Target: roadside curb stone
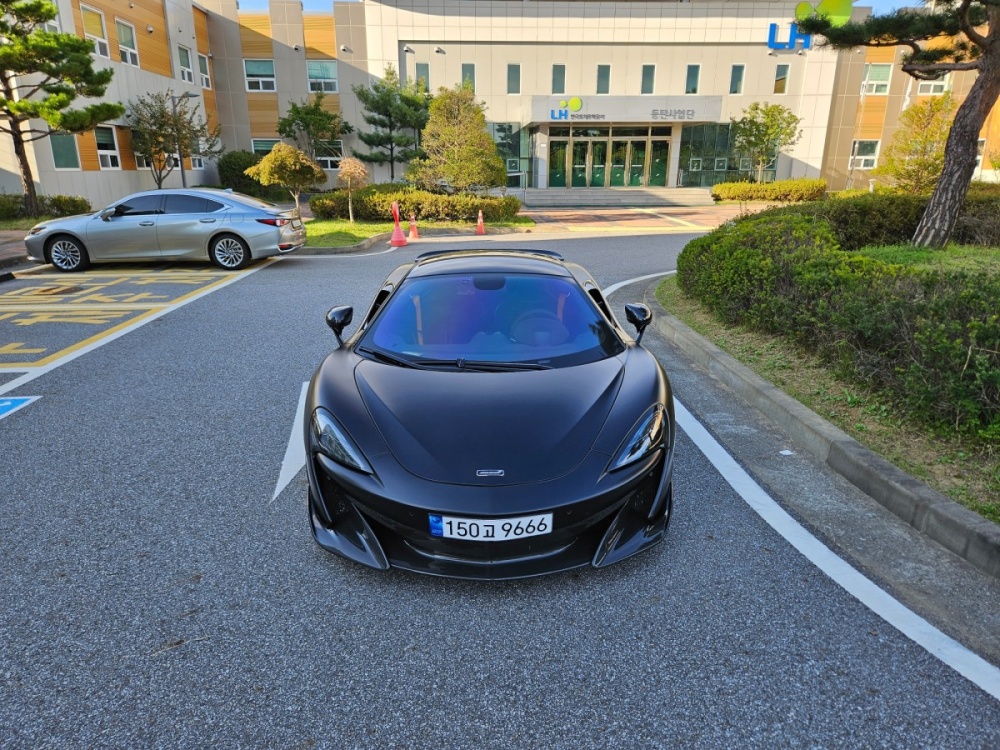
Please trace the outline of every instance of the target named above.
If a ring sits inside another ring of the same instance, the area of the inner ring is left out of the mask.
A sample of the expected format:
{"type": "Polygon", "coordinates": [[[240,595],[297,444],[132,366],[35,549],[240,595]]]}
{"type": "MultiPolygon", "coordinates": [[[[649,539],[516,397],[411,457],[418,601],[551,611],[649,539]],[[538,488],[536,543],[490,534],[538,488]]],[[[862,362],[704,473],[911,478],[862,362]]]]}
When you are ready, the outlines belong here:
{"type": "Polygon", "coordinates": [[[645,303],[661,314],[654,315],[654,324],[661,334],[771,420],[802,447],[867,495],[919,531],[989,575],[1000,579],[1000,526],[953,501],[866,448],[856,440],[761,377],[664,310],[654,295],[658,281],[647,287],[645,303]]]}

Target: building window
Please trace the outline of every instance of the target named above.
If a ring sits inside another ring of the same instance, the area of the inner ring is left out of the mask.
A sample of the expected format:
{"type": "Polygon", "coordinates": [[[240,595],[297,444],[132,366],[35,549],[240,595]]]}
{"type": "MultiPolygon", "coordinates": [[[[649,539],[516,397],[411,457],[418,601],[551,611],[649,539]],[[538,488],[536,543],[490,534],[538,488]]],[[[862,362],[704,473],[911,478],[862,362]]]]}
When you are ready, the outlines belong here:
{"type": "Polygon", "coordinates": [[[199,54],[198,57],[201,85],[205,89],[212,89],[208,58],[206,55],[199,54]]]}
{"type": "Polygon", "coordinates": [[[977,170],[982,168],[983,157],[985,152],[986,140],[984,139],[977,139],[977,147],[976,168],[977,170]]]}
{"type": "Polygon", "coordinates": [[[429,92],[430,91],[429,68],[429,63],[418,63],[416,65],[416,78],[418,82],[422,80],[423,81],[424,89],[429,92]]]}
{"type": "Polygon", "coordinates": [[[48,21],[42,24],[41,30],[50,33],[60,33],[61,29],[60,28],[58,14],[57,16],[50,21],[48,21]]]}
{"type": "Polygon", "coordinates": [[[702,158],[691,158],[689,161],[689,171],[696,172],[702,171],[702,158]]]}
{"type": "Polygon", "coordinates": [[[685,94],[698,94],[700,72],[700,65],[688,65],[687,68],[685,94]]]}
{"type": "Polygon", "coordinates": [[[461,69],[462,86],[469,85],[475,93],[476,87],[475,64],[463,63],[461,69]]]}
{"type": "Polygon", "coordinates": [[[120,161],[115,131],[113,127],[105,127],[99,126],[94,129],[97,147],[100,168],[103,170],[116,170],[120,169],[120,161]]]}
{"type": "Polygon", "coordinates": [[[252,139],[252,149],[253,153],[263,157],[269,154],[276,144],[281,141],[278,139],[252,139]]]}
{"type": "Polygon", "coordinates": [[[787,91],[788,76],[789,66],[786,64],[777,64],[776,69],[774,83],[773,93],[778,94],[785,94],[787,91]]]}
{"type": "Polygon", "coordinates": [[[94,53],[100,56],[110,59],[109,48],[105,27],[103,14],[98,11],[86,7],[81,5],[81,11],[86,39],[92,40],[94,53]]]}
{"type": "Polygon", "coordinates": [[[726,171],[728,167],[728,158],[723,157],[721,158],[716,158],[714,166],[715,171],[726,171]]]}
{"type": "Polygon", "coordinates": [[[745,65],[737,64],[732,66],[731,71],[731,75],[729,91],[730,94],[739,95],[743,93],[743,86],[745,69],[745,65]]]}
{"type": "Polygon", "coordinates": [[[189,158],[192,171],[193,170],[204,170],[204,161],[203,157],[199,156],[190,156],[189,158]]]}
{"type": "Polygon", "coordinates": [[[343,143],[340,139],[328,142],[317,144],[317,152],[315,160],[324,170],[338,170],[340,167],[340,162],[343,157],[343,143]]]}
{"type": "Polygon", "coordinates": [[[307,73],[310,92],[338,93],[338,77],[337,62],[333,60],[326,60],[320,61],[312,60],[307,62],[307,73]]]}
{"type": "Polygon", "coordinates": [[[876,167],[879,147],[879,140],[854,140],[852,146],[852,155],[850,168],[866,170],[876,167]]]}
{"type": "Polygon", "coordinates": [[[79,156],[77,147],[76,136],[67,134],[58,134],[54,133],[49,136],[50,144],[52,151],[54,166],[57,170],[66,169],[79,170],[80,166],[79,156]]]}
{"type": "Polygon", "coordinates": [[[178,50],[180,71],[180,76],[182,80],[190,83],[194,83],[194,74],[191,59],[191,53],[189,49],[182,46],[178,46],[178,50]]]}
{"type": "Polygon", "coordinates": [[[610,83],[611,65],[597,65],[597,73],[596,94],[610,94],[610,83]]]}
{"type": "Polygon", "coordinates": [[[521,69],[519,64],[508,64],[507,69],[507,94],[520,94],[520,73],[521,69]]]}
{"type": "Polygon", "coordinates": [[[245,72],[246,90],[251,92],[268,91],[276,91],[276,86],[273,60],[249,60],[244,60],[245,72]]]}
{"type": "Polygon", "coordinates": [[[646,95],[653,94],[655,77],[655,65],[642,65],[641,88],[641,94],[646,95]]]}
{"type": "Polygon", "coordinates": [[[887,95],[892,68],[892,64],[865,64],[864,69],[864,76],[862,90],[862,94],[877,95],[887,95]]]}
{"type": "Polygon", "coordinates": [[[565,94],[565,80],[566,66],[563,64],[554,64],[552,67],[552,94],[565,94]]]}
{"type": "Polygon", "coordinates": [[[139,67],[139,59],[135,31],[134,27],[117,19],[116,22],[116,29],[119,45],[119,51],[121,62],[132,66],[139,67]]]}
{"type": "Polygon", "coordinates": [[[918,95],[941,95],[950,90],[951,86],[950,74],[946,74],[941,78],[934,81],[921,81],[918,85],[918,95]]]}

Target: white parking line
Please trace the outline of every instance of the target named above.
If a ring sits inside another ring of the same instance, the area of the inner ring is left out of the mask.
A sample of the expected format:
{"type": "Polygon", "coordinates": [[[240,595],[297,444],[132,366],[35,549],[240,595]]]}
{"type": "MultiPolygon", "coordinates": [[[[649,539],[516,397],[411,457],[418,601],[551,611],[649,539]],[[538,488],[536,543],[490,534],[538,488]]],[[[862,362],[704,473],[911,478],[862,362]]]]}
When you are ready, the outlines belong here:
{"type": "MultiPolygon", "coordinates": [[[[675,399],[677,423],[724,479],[756,513],[807,559],[846,591],[901,633],[996,699],[1000,701],[1000,670],[936,628],[875,584],[837,555],[796,521],[771,498],[696,419],[675,399]]],[[[605,291],[606,297],[626,285],[674,273],[670,272],[639,277],[614,284],[605,291]]]]}

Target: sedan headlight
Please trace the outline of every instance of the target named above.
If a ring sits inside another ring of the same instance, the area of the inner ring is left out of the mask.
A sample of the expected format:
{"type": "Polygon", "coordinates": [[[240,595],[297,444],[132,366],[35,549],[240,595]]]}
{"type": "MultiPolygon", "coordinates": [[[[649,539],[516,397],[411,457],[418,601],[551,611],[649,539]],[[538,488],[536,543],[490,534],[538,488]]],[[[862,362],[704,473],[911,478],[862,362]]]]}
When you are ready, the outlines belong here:
{"type": "Polygon", "coordinates": [[[318,407],[313,414],[312,423],[313,433],[322,452],[336,462],[346,467],[368,474],[374,474],[373,470],[361,451],[336,419],[326,410],[318,407]]]}
{"type": "Polygon", "coordinates": [[[33,227],[28,231],[28,236],[32,236],[40,233],[44,231],[48,228],[46,225],[37,225],[33,227]]]}
{"type": "Polygon", "coordinates": [[[666,426],[666,410],[664,404],[655,404],[646,412],[636,425],[631,434],[623,443],[609,467],[609,471],[617,470],[642,459],[651,452],[659,448],[663,442],[666,426]]]}

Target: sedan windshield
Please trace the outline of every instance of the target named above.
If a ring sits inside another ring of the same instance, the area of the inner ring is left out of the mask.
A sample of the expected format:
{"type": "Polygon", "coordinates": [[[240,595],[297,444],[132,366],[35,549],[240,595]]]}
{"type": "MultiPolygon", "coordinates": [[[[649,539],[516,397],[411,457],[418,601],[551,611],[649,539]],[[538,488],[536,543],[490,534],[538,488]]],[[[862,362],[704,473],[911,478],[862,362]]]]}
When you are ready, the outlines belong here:
{"type": "Polygon", "coordinates": [[[545,275],[486,273],[470,275],[441,275],[409,279],[392,295],[359,342],[356,351],[384,362],[408,366],[495,372],[570,366],[596,361],[623,352],[623,345],[586,293],[572,279],[545,275]]]}

